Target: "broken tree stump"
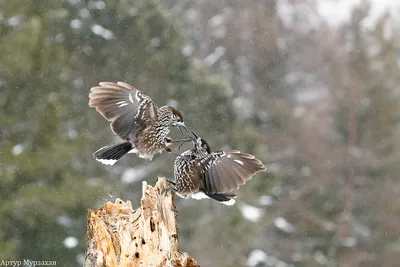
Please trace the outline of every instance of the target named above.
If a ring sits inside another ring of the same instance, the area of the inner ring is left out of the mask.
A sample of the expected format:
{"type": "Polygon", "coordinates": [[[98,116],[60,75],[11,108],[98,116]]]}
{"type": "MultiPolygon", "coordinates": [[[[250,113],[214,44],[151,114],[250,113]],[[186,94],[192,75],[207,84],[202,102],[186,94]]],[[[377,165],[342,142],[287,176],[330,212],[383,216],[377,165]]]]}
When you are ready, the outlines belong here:
{"type": "Polygon", "coordinates": [[[168,266],[199,267],[196,261],[185,253],[178,250],[179,239],[178,241],[177,213],[174,203],[173,194],[168,190],[168,186],[165,178],[159,178],[155,186],[149,186],[144,180],[142,192],[141,205],[138,209],[133,210],[130,201],[125,202],[119,199],[113,203],[109,202],[105,203],[103,207],[96,211],[89,209],[88,214],[88,221],[86,237],[86,244],[85,267],[94,267],[103,266],[112,267],[116,266],[125,267],[134,267],[138,266],[149,267],[168,266]]]}

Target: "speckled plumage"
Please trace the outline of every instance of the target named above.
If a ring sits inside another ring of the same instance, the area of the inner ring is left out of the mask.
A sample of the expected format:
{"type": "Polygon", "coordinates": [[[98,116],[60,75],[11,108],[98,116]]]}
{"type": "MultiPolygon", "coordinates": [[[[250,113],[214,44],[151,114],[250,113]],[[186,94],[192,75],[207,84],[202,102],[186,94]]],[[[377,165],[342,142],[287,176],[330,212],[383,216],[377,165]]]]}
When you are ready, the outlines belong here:
{"type": "Polygon", "coordinates": [[[174,171],[175,181],[171,182],[171,187],[174,192],[181,197],[186,198],[190,197],[199,199],[198,194],[202,193],[207,197],[212,198],[222,203],[230,205],[234,203],[232,191],[237,189],[248,181],[258,172],[265,171],[265,167],[260,160],[249,154],[243,153],[237,150],[232,150],[211,152],[207,143],[204,139],[198,138],[193,149],[186,151],[176,158],[174,165],[174,171]]]}
{"type": "Polygon", "coordinates": [[[121,82],[116,83],[106,82],[101,82],[98,86],[91,88],[89,106],[94,107],[106,119],[111,122],[110,126],[114,134],[125,140],[122,143],[101,148],[93,154],[96,159],[102,163],[112,165],[124,155],[127,153],[134,153],[143,158],[151,160],[155,154],[163,152],[169,145],[167,137],[170,132],[171,127],[175,127],[184,126],[182,114],[176,108],[169,106],[165,106],[158,108],[153,102],[149,96],[129,85],[121,82]]]}

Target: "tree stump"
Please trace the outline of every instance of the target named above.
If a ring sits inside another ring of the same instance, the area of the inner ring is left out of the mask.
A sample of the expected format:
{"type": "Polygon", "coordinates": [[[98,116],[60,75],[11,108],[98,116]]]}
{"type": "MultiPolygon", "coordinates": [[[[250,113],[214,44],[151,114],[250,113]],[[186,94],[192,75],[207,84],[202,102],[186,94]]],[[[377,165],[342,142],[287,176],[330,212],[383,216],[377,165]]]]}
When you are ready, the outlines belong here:
{"type": "Polygon", "coordinates": [[[118,198],[114,203],[109,202],[105,203],[103,207],[96,211],[89,209],[88,214],[88,221],[86,237],[86,244],[85,267],[94,267],[103,266],[112,267],[116,266],[127,267],[125,266],[134,267],[138,266],[149,267],[168,266],[195,267],[199,266],[196,261],[185,253],[178,250],[179,239],[178,238],[178,224],[176,208],[175,208],[173,195],[170,191],[165,178],[159,178],[155,186],[149,186],[144,180],[142,192],[141,207],[133,211],[130,201],[125,202],[118,198]]]}

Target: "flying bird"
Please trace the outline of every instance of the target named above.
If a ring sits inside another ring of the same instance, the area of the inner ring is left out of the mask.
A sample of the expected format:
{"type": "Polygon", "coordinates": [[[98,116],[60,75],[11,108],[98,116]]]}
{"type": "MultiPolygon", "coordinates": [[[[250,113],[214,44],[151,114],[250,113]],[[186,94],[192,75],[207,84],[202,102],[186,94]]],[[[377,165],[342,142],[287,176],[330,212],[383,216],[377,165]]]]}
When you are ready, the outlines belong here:
{"type": "Polygon", "coordinates": [[[135,153],[141,158],[151,160],[155,154],[165,151],[170,151],[169,146],[178,140],[171,140],[168,136],[172,127],[178,127],[182,133],[182,128],[186,129],[183,119],[182,113],[174,107],[170,106],[163,106],[159,108],[154,104],[150,97],[139,90],[128,84],[121,82],[100,82],[98,86],[92,87],[89,96],[89,106],[94,108],[106,119],[111,122],[110,126],[114,134],[124,140],[119,143],[103,147],[96,151],[93,155],[96,160],[104,164],[112,165],[127,153],[135,153]]]}
{"type": "Polygon", "coordinates": [[[174,173],[175,181],[169,181],[172,191],[182,198],[190,198],[199,199],[210,198],[227,205],[233,205],[235,202],[236,195],[230,192],[237,189],[251,179],[256,173],[265,171],[266,168],[261,161],[257,159],[252,155],[235,150],[229,150],[212,152],[208,143],[193,132],[192,138],[194,145],[193,149],[189,150],[177,155],[174,164],[174,173]]]}

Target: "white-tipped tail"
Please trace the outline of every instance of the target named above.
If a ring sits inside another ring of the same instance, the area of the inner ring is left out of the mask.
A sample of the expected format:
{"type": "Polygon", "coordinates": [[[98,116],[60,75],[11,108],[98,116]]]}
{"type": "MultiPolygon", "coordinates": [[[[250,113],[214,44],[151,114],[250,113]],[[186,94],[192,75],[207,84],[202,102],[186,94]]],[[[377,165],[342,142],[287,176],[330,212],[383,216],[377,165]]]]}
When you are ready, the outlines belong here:
{"type": "Polygon", "coordinates": [[[208,199],[211,197],[209,197],[204,193],[202,192],[198,192],[196,193],[192,195],[191,194],[191,198],[198,200],[204,199],[208,199]]]}
{"type": "Polygon", "coordinates": [[[223,201],[219,202],[219,203],[230,206],[234,205],[236,201],[234,200],[236,199],[231,199],[228,201],[223,201]]]}
{"type": "Polygon", "coordinates": [[[108,165],[113,165],[119,160],[111,159],[104,159],[96,158],[97,161],[103,164],[108,165]]]}
{"type": "MultiPolygon", "coordinates": [[[[191,195],[191,198],[198,200],[207,199],[211,199],[211,197],[207,196],[205,193],[201,192],[197,192],[197,193],[191,195]]],[[[234,205],[236,201],[232,198],[230,198],[230,199],[226,201],[222,201],[218,199],[217,201],[222,204],[230,206],[234,205]]]]}

